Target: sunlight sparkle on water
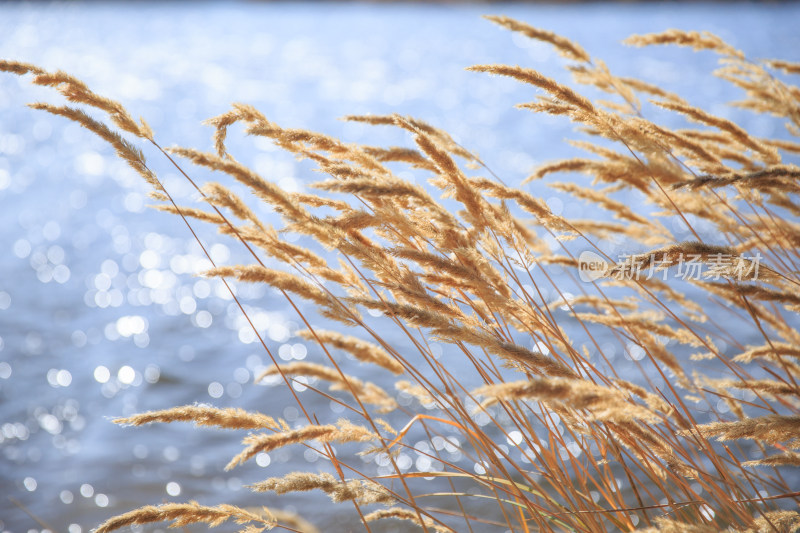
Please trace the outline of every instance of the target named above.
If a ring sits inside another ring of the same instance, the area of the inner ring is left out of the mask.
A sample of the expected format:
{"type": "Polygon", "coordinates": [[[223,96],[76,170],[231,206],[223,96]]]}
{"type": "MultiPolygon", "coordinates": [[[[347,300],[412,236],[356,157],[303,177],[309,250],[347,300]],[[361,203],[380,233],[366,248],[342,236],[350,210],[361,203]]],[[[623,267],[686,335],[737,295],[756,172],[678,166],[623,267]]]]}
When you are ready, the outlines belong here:
{"type": "Polygon", "coordinates": [[[123,365],[118,371],[117,377],[119,381],[123,384],[131,384],[135,381],[136,374],[135,370],[131,367],[127,365],[123,365]]]}
{"type": "Polygon", "coordinates": [[[102,384],[107,382],[110,378],[110,372],[108,368],[102,365],[100,365],[95,368],[93,375],[94,378],[97,382],[102,384]]]}

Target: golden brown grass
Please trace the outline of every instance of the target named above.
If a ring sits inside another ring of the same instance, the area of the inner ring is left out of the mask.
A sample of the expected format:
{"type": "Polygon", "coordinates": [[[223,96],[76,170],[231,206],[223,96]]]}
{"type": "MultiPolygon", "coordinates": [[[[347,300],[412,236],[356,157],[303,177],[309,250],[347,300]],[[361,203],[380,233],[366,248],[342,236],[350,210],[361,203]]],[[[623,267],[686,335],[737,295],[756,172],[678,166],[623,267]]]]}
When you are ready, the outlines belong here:
{"type": "MultiPolygon", "coordinates": [[[[427,531],[782,531],[800,528],[798,477],[800,438],[800,334],[797,329],[800,300],[798,167],[785,157],[800,152],[800,144],[784,139],[763,139],[648,82],[614,75],[575,42],[505,17],[488,18],[505,28],[548,43],[569,61],[576,83],[604,91],[613,101],[595,101],[533,69],[503,65],[478,65],[470,70],[511,77],[542,92],[522,109],[565,116],[579,124],[590,140],[574,143],[590,155],[543,164],[527,180],[547,180],[567,172],[574,181],[550,184],[616,219],[572,220],[555,213],[536,195],[481,175],[486,165],[443,131],[406,116],[359,116],[346,119],[406,130],[415,146],[385,148],[345,143],[320,133],[282,128],[243,103],[206,123],[214,128],[215,153],[177,147],[162,151],[147,123],[134,121],[122,105],[97,95],[69,75],[11,61],[0,61],[0,69],[59,90],[70,102],[104,111],[115,128],[153,144],[167,157],[183,159],[238,182],[282,216],[285,226],[278,230],[261,221],[245,201],[221,183],[196,186],[208,209],[176,205],[136,147],[117,131],[76,108],[36,103],[33,107],[76,121],[104,139],[155,188],[152,196],[191,225],[197,220],[215,225],[251,253],[251,265],[215,266],[204,275],[273,286],[289,300],[306,328],[297,334],[317,345],[318,361],[278,365],[267,342],[261,343],[274,364],[264,374],[279,376],[287,387],[300,374],[331,383],[330,391],[310,390],[345,406],[350,419],[327,422],[290,388],[305,422],[294,427],[267,414],[200,406],[177,407],[116,420],[124,424],[183,421],[226,429],[253,430],[227,468],[237,467],[260,452],[284,446],[309,446],[328,460],[325,472],[299,472],[254,483],[251,490],[281,494],[318,489],[348,506],[368,532],[380,521],[400,520],[427,531]],[[224,142],[235,124],[314,164],[328,177],[311,185],[324,194],[288,193],[234,158],[224,142]],[[698,125],[677,130],[649,121],[641,97],[698,125]],[[610,263],[603,277],[587,283],[576,282],[582,249],[610,263]],[[379,454],[389,474],[369,474],[349,447],[334,454],[332,443],[362,443],[362,454],[379,454]],[[281,238],[281,231],[295,231],[338,253],[337,263],[281,238]],[[340,322],[347,332],[320,329],[295,304],[297,298],[311,301],[322,317],[340,322]],[[390,393],[359,376],[395,376],[397,391],[416,401],[397,403],[390,393]],[[414,451],[430,465],[413,472],[397,462],[400,451],[414,451]],[[632,252],[624,260],[607,253],[608,238],[622,239],[632,252]],[[428,188],[406,182],[397,175],[402,167],[428,179],[428,188]],[[348,351],[356,361],[336,362],[332,350],[348,351]],[[283,269],[265,267],[265,255],[281,261],[283,269]],[[364,318],[363,309],[382,312],[380,320],[364,318]],[[433,340],[447,347],[440,357],[431,347],[433,340]],[[672,226],[688,232],[690,241],[675,236],[672,226]],[[627,354],[628,362],[612,361],[615,352],[627,354]]],[[[746,93],[737,106],[781,119],[791,136],[800,134],[800,88],[783,81],[800,67],[784,61],[753,61],[712,34],[673,30],[627,39],[634,46],[673,44],[719,55],[718,75],[746,93]]],[[[172,526],[233,519],[249,533],[272,527],[303,528],[302,522],[231,506],[204,507],[192,502],[143,507],[110,519],[96,530],[104,532],[135,524],[172,520],[172,526]]]]}

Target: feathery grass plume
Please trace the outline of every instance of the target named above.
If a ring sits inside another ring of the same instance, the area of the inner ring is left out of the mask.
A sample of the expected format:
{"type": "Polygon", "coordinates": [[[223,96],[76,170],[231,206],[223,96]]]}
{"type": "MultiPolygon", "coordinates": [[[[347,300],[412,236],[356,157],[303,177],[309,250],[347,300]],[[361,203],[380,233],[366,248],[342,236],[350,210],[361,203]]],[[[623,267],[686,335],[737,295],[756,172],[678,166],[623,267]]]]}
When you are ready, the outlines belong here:
{"type": "MultiPolygon", "coordinates": [[[[637,525],[652,531],[778,531],[795,527],[797,449],[800,445],[800,332],[800,253],[798,166],[786,156],[800,152],[800,142],[760,138],[737,123],[691,105],[680,96],[648,82],[619,76],[572,41],[507,17],[493,16],[489,20],[521,35],[549,43],[568,61],[574,82],[612,95],[606,103],[525,66],[478,65],[469,70],[507,76],[545,91],[537,101],[517,107],[567,117],[590,138],[571,145],[589,155],[545,163],[520,183],[541,179],[567,197],[608,210],[608,214],[575,219],[553,211],[542,198],[509,181],[472,175],[480,167],[493,177],[492,170],[445,131],[403,115],[349,116],[345,120],[404,129],[411,145],[385,147],[347,143],[323,133],[281,127],[250,106],[238,103],[212,119],[214,153],[175,147],[171,153],[232,178],[281,217],[281,227],[262,223],[247,198],[216,182],[196,187],[211,210],[176,205],[137,149],[120,134],[79,108],[34,103],[34,107],[76,121],[106,141],[153,186],[162,210],[216,225],[219,232],[245,245],[251,264],[217,266],[205,274],[270,285],[291,300],[296,294],[313,303],[317,314],[358,329],[353,334],[312,328],[313,317],[295,307],[306,330],[295,335],[318,343],[330,366],[306,362],[274,363],[264,374],[313,376],[355,396],[356,408],[315,387],[292,398],[303,417],[296,428],[265,414],[197,405],[158,410],[116,420],[129,425],[181,421],[226,429],[267,430],[247,436],[228,469],[276,448],[301,443],[330,463],[333,474],[298,472],[253,484],[254,492],[323,490],[336,502],[349,502],[367,530],[371,522],[395,517],[429,530],[587,531],[634,530],[637,525]],[[225,143],[233,125],[240,123],[246,135],[258,135],[316,168],[325,178],[311,183],[314,193],[289,193],[235,158],[225,143]],[[593,283],[581,283],[580,245],[613,267],[593,283]],[[688,127],[670,128],[654,121],[639,96],[655,97],[654,106],[688,120],[688,127]],[[689,260],[703,267],[703,275],[680,285],[666,275],[689,260]],[[365,361],[390,372],[399,400],[369,381],[372,369],[365,361]],[[315,412],[309,394],[346,409],[354,419],[333,420],[329,411],[315,412]],[[333,450],[332,443],[369,442],[369,450],[333,450]],[[359,507],[372,502],[399,506],[367,514],[359,507]],[[406,170],[427,178],[426,186],[404,180],[406,170]],[[553,182],[556,173],[577,175],[575,183],[553,182]],[[382,408],[395,409],[388,422],[375,416],[382,408]],[[344,350],[356,358],[333,358],[330,349],[344,350]],[[286,231],[304,236],[296,243],[282,238],[286,231]],[[407,465],[411,450],[418,455],[413,472],[407,465]],[[644,252],[611,259],[620,250],[644,252]],[[376,453],[378,467],[361,461],[376,453]],[[373,311],[365,319],[356,308],[373,311]]],[[[795,75],[798,64],[781,61],[753,61],[712,34],[672,30],[627,40],[632,45],[676,44],[719,53],[721,66],[713,75],[746,92],[738,106],[782,121],[791,134],[800,135],[800,89],[772,75],[769,68],[795,75]]],[[[144,122],[135,122],[121,104],[96,94],[72,76],[13,61],[0,61],[0,71],[31,76],[35,84],[52,87],[71,102],[107,113],[114,128],[157,143],[144,122]]],[[[100,528],[176,520],[178,524],[252,518],[230,507],[169,504],[120,515],[100,528]]],[[[276,523],[272,516],[253,512],[261,518],[247,532],[276,523]]]]}
{"type": "Polygon", "coordinates": [[[744,54],[726,43],[720,38],[712,33],[708,32],[684,31],[675,29],[671,29],[663,32],[631,36],[622,41],[625,44],[638,47],[654,45],[672,44],[690,47],[697,51],[704,50],[711,50],[723,55],[740,58],[742,58],[744,54]]]}
{"type": "Polygon", "coordinates": [[[626,77],[620,77],[619,80],[633,90],[639,92],[658,97],[665,101],[675,102],[676,103],[684,104],[687,102],[678,95],[669,91],[667,91],[658,86],[638,79],[626,77]]]}
{"type": "Polygon", "coordinates": [[[99,95],[93,92],[80,80],[62,71],[51,73],[38,69],[32,83],[55,88],[71,102],[85,104],[108,113],[111,120],[118,128],[138,136],[152,141],[154,133],[142,118],[138,125],[121,103],[99,95]]]}
{"type": "MultiPolygon", "coordinates": [[[[171,204],[166,204],[162,205],[154,205],[153,208],[179,216],[190,217],[201,221],[206,222],[220,226],[227,226],[227,222],[226,219],[219,215],[196,208],[184,206],[179,207],[171,204]]],[[[159,197],[155,198],[159,201],[169,201],[167,197],[159,197]]]]}
{"type": "Polygon", "coordinates": [[[422,132],[435,139],[437,143],[451,153],[459,156],[469,161],[477,161],[475,155],[457,144],[449,134],[445,131],[435,127],[417,118],[398,115],[347,115],[343,120],[356,122],[360,122],[375,125],[387,125],[398,126],[398,120],[410,125],[415,129],[422,132]]]}
{"type": "Polygon", "coordinates": [[[238,408],[218,408],[202,405],[183,406],[137,414],[129,417],[119,418],[112,420],[116,424],[137,426],[159,422],[163,423],[178,422],[193,422],[199,426],[214,426],[226,429],[280,429],[279,424],[272,417],[259,413],[248,412],[238,408]]]}
{"type": "Polygon", "coordinates": [[[399,380],[395,382],[395,389],[411,396],[424,404],[436,405],[436,398],[432,395],[431,391],[423,386],[414,384],[406,380],[399,380]]]}
{"type": "Polygon", "coordinates": [[[273,434],[263,434],[250,435],[241,441],[247,447],[236,456],[226,465],[225,470],[229,470],[262,452],[267,452],[280,447],[312,440],[326,441],[334,439],[338,432],[337,428],[332,425],[310,425],[299,429],[273,434]]]}
{"type": "Polygon", "coordinates": [[[760,189],[776,189],[795,193],[799,191],[797,182],[800,178],[800,168],[793,165],[777,165],[747,173],[732,173],[726,176],[703,175],[681,183],[674,184],[673,188],[684,188],[695,189],[705,186],[715,188],[735,184],[739,184],[760,189]]]}
{"type": "Polygon", "coordinates": [[[735,249],[727,246],[715,245],[699,242],[691,242],[687,241],[653,250],[648,252],[629,256],[626,260],[609,269],[607,276],[620,278],[629,277],[652,270],[656,272],[682,263],[689,260],[706,263],[724,258],[734,258],[743,262],[743,265],[748,267],[747,275],[757,275],[752,261],[741,257],[735,249]]]}
{"type": "Polygon", "coordinates": [[[218,207],[223,207],[229,210],[240,219],[252,222],[255,227],[260,231],[264,231],[265,227],[252,210],[248,207],[244,201],[227,188],[217,183],[212,182],[204,185],[201,190],[204,195],[204,200],[218,207]]]}
{"type": "Polygon", "coordinates": [[[481,197],[474,188],[470,187],[469,182],[456,163],[450,156],[446,147],[439,144],[436,139],[417,127],[413,123],[398,117],[395,121],[397,125],[412,132],[415,136],[415,140],[420,149],[427,155],[437,168],[438,174],[447,184],[447,191],[452,193],[455,198],[465,206],[469,215],[469,222],[476,227],[484,227],[487,223],[485,214],[486,208],[485,203],[481,197]]]}
{"type": "Polygon", "coordinates": [[[699,168],[702,172],[712,173],[725,171],[725,167],[719,157],[712,153],[703,143],[696,140],[690,136],[655,124],[647,120],[633,117],[623,124],[614,124],[624,130],[624,140],[637,149],[646,152],[659,150],[672,153],[673,155],[685,157],[687,166],[699,168]]]}
{"type": "Polygon", "coordinates": [[[624,380],[616,379],[613,383],[622,390],[624,390],[644,400],[648,407],[654,411],[661,411],[662,413],[669,414],[674,411],[675,408],[662,398],[659,396],[646,390],[645,388],[624,380]]]}
{"type": "MultiPolygon", "coordinates": [[[[706,383],[718,390],[725,389],[733,389],[750,390],[757,393],[761,397],[769,396],[774,397],[779,395],[794,396],[800,399],[800,387],[789,382],[764,379],[751,379],[743,380],[721,379],[706,379],[706,383]]],[[[790,372],[789,380],[793,377],[790,372]]]]}
{"type": "Polygon", "coordinates": [[[770,60],[765,63],[771,67],[776,69],[781,70],[788,74],[800,74],[800,63],[777,60],[770,60]]]}
{"type": "Polygon", "coordinates": [[[315,303],[329,312],[326,316],[340,319],[340,320],[358,316],[356,311],[345,306],[341,300],[337,299],[327,292],[297,276],[292,274],[258,265],[239,265],[234,267],[219,267],[206,271],[204,275],[214,277],[233,277],[241,281],[252,283],[265,283],[280,290],[293,293],[315,303]]]}
{"type": "Polygon", "coordinates": [[[393,507],[388,509],[383,509],[371,512],[364,517],[364,522],[371,522],[386,519],[395,519],[408,521],[412,522],[426,530],[430,528],[439,533],[454,533],[453,529],[442,525],[436,524],[431,520],[425,518],[421,523],[418,514],[410,510],[397,507],[393,507]]]}
{"type": "Polygon", "coordinates": [[[558,379],[536,379],[527,381],[507,382],[500,384],[486,385],[472,391],[473,396],[482,396],[486,398],[481,405],[485,408],[501,400],[507,401],[532,399],[560,404],[565,407],[588,410],[599,420],[618,422],[637,420],[653,422],[661,419],[649,409],[631,402],[618,390],[593,384],[586,381],[558,379]]]}
{"type": "Polygon", "coordinates": [[[295,333],[300,337],[310,340],[318,340],[323,343],[332,347],[346,351],[355,357],[359,361],[371,363],[381,367],[396,375],[404,373],[404,368],[402,364],[383,349],[376,345],[360,339],[333,331],[315,329],[313,332],[309,330],[302,330],[295,333]]]}
{"type": "Polygon", "coordinates": [[[645,217],[634,212],[624,203],[611,199],[605,190],[596,190],[580,186],[574,183],[554,183],[550,186],[557,190],[567,193],[576,198],[588,200],[614,213],[615,217],[619,218],[647,226],[651,229],[655,229],[653,222],[645,217]]]}
{"type": "Polygon", "coordinates": [[[587,113],[591,113],[595,112],[595,108],[589,100],[580,95],[570,88],[551,79],[532,69],[517,66],[495,65],[476,65],[466,69],[471,71],[488,73],[510,77],[527,84],[533,85],[542,89],[549,93],[558,101],[578,109],[587,113]]]}
{"type": "Polygon", "coordinates": [[[527,24],[505,16],[490,16],[483,17],[512,31],[521,33],[527,37],[549,43],[564,57],[581,62],[590,62],[590,55],[579,45],[563,37],[548,31],[536,28],[527,24]]]}
{"type": "Polygon", "coordinates": [[[38,74],[42,74],[46,72],[45,70],[35,65],[23,62],[17,61],[0,59],[0,71],[7,72],[19,75],[24,75],[28,73],[38,74]]]}
{"type": "MultiPolygon", "coordinates": [[[[718,132],[707,130],[700,131],[691,129],[678,129],[674,132],[699,144],[714,157],[723,162],[728,161],[740,165],[743,170],[754,170],[758,168],[759,162],[750,160],[750,153],[741,150],[741,145],[734,141],[732,137],[725,132],[718,132]]],[[[765,141],[764,144],[768,144],[772,147],[774,146],[765,141]]],[[[683,104],[689,106],[688,102],[683,104]]]]}
{"type": "Polygon", "coordinates": [[[410,248],[394,248],[389,251],[394,256],[403,259],[410,260],[435,272],[446,272],[458,278],[464,279],[473,278],[479,273],[462,264],[456,260],[421,250],[410,248]]]}
{"type": "Polygon", "coordinates": [[[276,527],[282,526],[299,533],[320,533],[320,530],[313,524],[298,513],[293,511],[273,508],[264,508],[260,509],[248,509],[249,511],[273,517],[276,523],[276,527]]]}
{"type": "Polygon", "coordinates": [[[768,415],[761,417],[751,418],[730,422],[715,422],[697,426],[696,432],[703,437],[714,437],[721,441],[726,441],[744,439],[756,440],[775,445],[785,442],[789,448],[800,448],[800,415],[768,415]]]}
{"type": "Polygon", "coordinates": [[[168,152],[185,158],[197,165],[229,174],[242,183],[250,188],[256,196],[268,203],[280,213],[295,219],[306,219],[310,216],[285,192],[276,185],[265,180],[251,169],[233,160],[222,158],[216,155],[186,148],[172,147],[167,150],[168,152]]]}
{"type": "Polygon", "coordinates": [[[245,133],[271,138],[280,147],[304,158],[315,160],[326,159],[318,152],[323,152],[332,158],[352,161],[362,168],[370,171],[374,171],[381,175],[388,175],[389,171],[374,157],[367,150],[355,145],[343,143],[334,137],[300,129],[285,129],[268,121],[262,116],[252,115],[248,113],[240,115],[239,120],[243,120],[249,124],[245,133]]]}
{"type": "Polygon", "coordinates": [[[313,377],[334,383],[330,389],[351,392],[362,402],[378,406],[378,412],[383,413],[390,412],[397,408],[397,403],[383,389],[371,382],[365,382],[355,377],[346,375],[333,368],[313,363],[302,361],[279,365],[274,365],[263,370],[256,378],[256,383],[271,375],[293,376],[298,375],[313,377]]]}
{"type": "Polygon", "coordinates": [[[673,102],[667,102],[653,101],[654,104],[664,108],[679,112],[693,120],[714,127],[729,134],[733,140],[758,153],[760,158],[767,164],[778,164],[782,161],[777,151],[774,147],[766,146],[750,136],[747,132],[733,122],[729,120],[714,116],[698,108],[673,102]]]}
{"type": "Polygon", "coordinates": [[[269,123],[264,115],[250,105],[238,103],[233,103],[232,110],[216,117],[207,120],[203,123],[215,127],[214,141],[217,152],[220,157],[230,157],[226,150],[224,143],[227,133],[227,128],[238,121],[242,121],[250,123],[269,123]]]}
{"type": "Polygon", "coordinates": [[[619,313],[609,314],[581,313],[576,313],[576,317],[584,321],[597,323],[610,327],[626,328],[632,331],[637,329],[636,333],[643,332],[650,332],[663,337],[676,339],[680,338],[679,332],[668,325],[659,323],[661,316],[651,312],[645,313],[631,313],[624,315],[619,313]]]}
{"type": "Polygon", "coordinates": [[[702,307],[698,303],[688,299],[686,295],[669,286],[667,282],[654,277],[647,278],[640,276],[638,280],[625,277],[621,279],[608,279],[602,282],[604,286],[613,287],[627,287],[633,289],[641,298],[646,299],[656,294],[662,295],[667,300],[674,302],[687,310],[687,315],[694,322],[701,323],[706,321],[706,317],[702,307]]]}
{"type": "Polygon", "coordinates": [[[488,195],[501,199],[512,199],[519,204],[520,207],[529,213],[534,215],[546,228],[556,231],[567,233],[573,233],[574,231],[572,224],[564,218],[553,213],[544,201],[532,195],[521,190],[508,187],[501,184],[484,179],[476,179],[472,181],[475,186],[480,188],[485,191],[488,195]]]}
{"type": "Polygon", "coordinates": [[[403,147],[391,147],[386,149],[378,147],[365,147],[365,151],[381,162],[402,162],[410,164],[414,168],[424,169],[431,171],[435,171],[435,166],[417,150],[403,147]]]}
{"type": "Polygon", "coordinates": [[[559,377],[575,377],[575,372],[563,363],[550,357],[513,343],[502,340],[486,332],[454,324],[449,320],[437,313],[409,305],[364,300],[350,299],[355,303],[399,317],[413,325],[428,328],[434,336],[447,342],[456,343],[462,342],[477,345],[489,352],[524,366],[528,372],[559,377]]]}
{"type": "MultiPolygon", "coordinates": [[[[783,290],[777,290],[769,288],[738,283],[724,284],[716,282],[708,282],[708,287],[714,287],[722,291],[731,291],[752,300],[760,300],[780,303],[785,305],[790,308],[794,307],[796,309],[800,302],[800,287],[796,287],[793,292],[790,287],[783,290]]],[[[713,270],[709,275],[716,274],[713,270]]]]}
{"type": "MultiPolygon", "coordinates": [[[[703,281],[702,286],[709,293],[735,304],[739,307],[744,309],[756,320],[762,321],[769,325],[784,340],[794,344],[800,344],[800,332],[791,326],[780,313],[775,313],[772,307],[768,307],[746,297],[746,290],[742,290],[740,285],[732,287],[703,281]]],[[[759,276],[760,279],[767,276],[759,276]]]]}
{"type": "Polygon", "coordinates": [[[582,171],[591,172],[592,167],[599,164],[598,161],[576,158],[571,159],[549,162],[541,165],[536,169],[534,173],[527,177],[522,183],[524,184],[530,181],[544,178],[548,174],[560,172],[573,172],[582,171]]]}
{"type": "Polygon", "coordinates": [[[622,103],[615,101],[597,100],[597,103],[609,110],[623,116],[632,116],[641,113],[641,104],[633,89],[622,79],[612,74],[606,64],[601,60],[595,60],[589,65],[575,65],[569,67],[575,81],[581,84],[593,86],[607,93],[618,96],[622,99],[622,103]]]}
{"type": "Polygon", "coordinates": [[[226,465],[225,469],[229,470],[250,459],[259,453],[271,451],[279,447],[316,440],[322,442],[366,442],[377,438],[376,434],[361,426],[357,426],[345,421],[340,423],[338,427],[334,425],[309,425],[298,429],[290,430],[269,434],[265,433],[249,435],[243,439],[242,443],[246,445],[245,449],[236,456],[226,465]]]}
{"type": "Polygon", "coordinates": [[[126,162],[149,184],[157,191],[163,191],[163,187],[155,175],[147,166],[144,156],[141,151],[106,125],[94,119],[79,109],[63,106],[56,106],[44,103],[35,103],[28,106],[34,109],[43,110],[55,115],[59,115],[76,122],[110,144],[114,149],[119,157],[126,162]]]}
{"type": "Polygon", "coordinates": [[[733,360],[737,362],[748,363],[758,358],[770,360],[781,360],[783,356],[789,356],[800,359],[800,346],[788,344],[788,343],[771,342],[767,345],[764,345],[751,348],[734,357],[733,360]]]}
{"type": "Polygon", "coordinates": [[[765,513],[761,516],[755,518],[754,523],[753,531],[760,533],[778,530],[779,531],[795,531],[800,524],[800,515],[795,511],[788,510],[784,511],[774,511],[765,513]]]}
{"type": "Polygon", "coordinates": [[[255,492],[273,492],[280,494],[314,490],[318,489],[328,494],[335,503],[351,500],[356,500],[361,504],[379,503],[389,505],[397,501],[388,490],[380,484],[369,480],[361,480],[339,481],[333,475],[325,473],[315,474],[304,472],[294,472],[283,476],[272,478],[250,485],[255,492]]]}
{"type": "Polygon", "coordinates": [[[242,238],[248,243],[256,246],[281,262],[291,266],[298,270],[333,282],[350,289],[362,286],[357,280],[347,274],[347,265],[342,265],[343,269],[337,270],[331,268],[325,260],[314,252],[303,247],[288,242],[280,237],[274,227],[263,225],[259,227],[233,227],[224,220],[218,229],[221,233],[230,234],[242,238]]]}
{"type": "Polygon", "coordinates": [[[146,506],[117,516],[108,520],[93,530],[97,533],[106,533],[130,526],[137,526],[159,522],[172,521],[169,527],[176,528],[198,523],[206,523],[210,527],[216,527],[231,519],[236,523],[242,525],[250,523],[260,524],[253,529],[247,529],[241,530],[255,533],[275,527],[275,518],[268,517],[230,505],[224,504],[212,507],[205,506],[193,501],[188,503],[167,503],[156,506],[146,506]]]}
{"type": "Polygon", "coordinates": [[[767,456],[763,458],[742,463],[743,466],[800,466],[800,453],[788,451],[781,454],[767,456]]]}
{"type": "Polygon", "coordinates": [[[404,196],[416,197],[421,195],[422,191],[419,186],[399,180],[387,180],[377,183],[372,179],[368,177],[362,178],[353,178],[346,181],[328,180],[311,184],[316,189],[362,196],[377,196],[377,197],[389,195],[401,197],[404,196]]]}
{"type": "MultiPolygon", "coordinates": [[[[718,533],[719,530],[716,527],[703,524],[692,524],[664,517],[658,517],[654,519],[656,526],[636,530],[642,533],[718,533]]],[[[693,505],[699,506],[702,503],[698,502],[693,505]]]]}

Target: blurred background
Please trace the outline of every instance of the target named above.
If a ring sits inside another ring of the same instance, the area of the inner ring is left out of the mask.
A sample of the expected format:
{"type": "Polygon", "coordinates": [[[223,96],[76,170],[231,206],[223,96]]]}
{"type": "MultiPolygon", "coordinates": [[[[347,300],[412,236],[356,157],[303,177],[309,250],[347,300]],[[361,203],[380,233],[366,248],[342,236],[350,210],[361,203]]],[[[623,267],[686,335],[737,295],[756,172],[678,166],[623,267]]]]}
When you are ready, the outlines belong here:
{"type": "MultiPolygon", "coordinates": [[[[283,386],[256,386],[251,381],[269,360],[223,285],[194,275],[210,266],[180,219],[148,208],[147,187],[97,138],[68,121],[26,108],[25,103],[41,100],[61,102],[52,92],[31,86],[27,79],[0,74],[0,441],[0,532],[56,531],[85,533],[108,517],[144,504],[195,499],[205,504],[231,503],[301,509],[326,500],[322,495],[251,495],[242,485],[299,469],[315,470],[316,454],[297,446],[258,456],[256,466],[225,473],[222,467],[239,449],[240,436],[179,425],[134,429],[116,427],[109,419],[142,411],[198,402],[257,410],[292,421],[299,417],[283,386]]],[[[463,71],[478,63],[520,64],[567,82],[562,60],[547,46],[509,33],[480,18],[481,14],[505,14],[576,40],[614,72],[656,83],[715,113],[737,120],[754,135],[779,135],[774,122],[723,106],[740,94],[709,75],[717,59],[711,54],[678,49],[629,50],[619,43],[627,35],[676,28],[712,31],[754,58],[800,59],[799,4],[672,4],[668,3],[455,5],[328,3],[90,3],[0,3],[0,57],[31,62],[50,70],[62,69],[85,81],[94,91],[121,101],[133,115],[147,119],[161,144],[212,149],[211,130],[199,122],[228,110],[232,102],[249,102],[281,126],[305,128],[372,145],[409,144],[407,136],[394,130],[338,121],[346,114],[407,113],[448,131],[508,184],[518,184],[538,163],[576,153],[563,139],[576,137],[569,122],[513,109],[513,104],[533,100],[538,92],[511,81],[463,71]]],[[[275,292],[243,284],[236,289],[270,348],[284,360],[319,359],[316,349],[294,335],[299,320],[275,292]]],[[[229,135],[233,155],[290,191],[320,176],[266,142],[244,138],[235,127],[229,135]]],[[[152,166],[174,196],[192,204],[194,191],[159,154],[143,146],[152,166]]],[[[351,507],[328,505],[309,519],[339,531],[352,524],[351,507]]],[[[215,262],[247,260],[232,242],[201,230],[215,262]]],[[[555,212],[576,217],[581,207],[535,183],[528,190],[545,198],[555,212]]],[[[303,397],[314,412],[327,412],[338,407],[308,392],[303,397]]],[[[419,458],[409,456],[401,464],[420,469],[419,458]]],[[[365,472],[380,472],[381,464],[364,465],[365,472]]],[[[193,178],[210,177],[192,168],[193,178]]]]}

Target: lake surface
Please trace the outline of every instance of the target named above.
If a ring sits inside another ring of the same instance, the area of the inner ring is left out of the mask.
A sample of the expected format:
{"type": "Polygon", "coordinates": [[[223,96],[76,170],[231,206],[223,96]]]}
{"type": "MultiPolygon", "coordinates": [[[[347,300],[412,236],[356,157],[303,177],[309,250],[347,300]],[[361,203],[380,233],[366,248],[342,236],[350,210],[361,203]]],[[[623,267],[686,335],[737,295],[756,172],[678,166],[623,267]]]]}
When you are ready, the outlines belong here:
{"type": "MultiPolygon", "coordinates": [[[[211,505],[225,501],[302,509],[326,500],[320,494],[285,497],[251,495],[242,485],[295,470],[315,470],[316,456],[291,447],[261,457],[257,466],[224,473],[223,466],[239,449],[239,435],[196,429],[188,425],[120,429],[109,421],[116,416],[196,402],[258,410],[293,421],[299,417],[283,387],[252,385],[253,377],[268,360],[222,285],[192,275],[208,266],[181,220],[148,208],[147,187],[95,137],[66,121],[24,107],[33,100],[59,101],[51,91],[31,87],[25,79],[0,74],[0,419],[0,531],[88,531],[105,518],[143,504],[194,499],[211,505]]],[[[721,106],[741,95],[706,74],[715,66],[713,55],[680,50],[634,50],[618,43],[627,35],[674,28],[712,30],[754,58],[800,59],[800,5],[702,4],[525,5],[453,6],[229,2],[188,4],[0,4],[0,56],[70,72],[150,122],[160,143],[212,149],[211,130],[199,122],[227,110],[232,102],[250,102],[279,125],[306,128],[373,145],[408,144],[407,137],[389,128],[370,128],[337,120],[346,114],[396,112],[416,116],[451,132],[461,144],[476,152],[508,184],[518,183],[538,163],[575,153],[562,139],[575,136],[569,123],[516,110],[512,104],[534,100],[537,93],[514,82],[463,71],[466,66],[482,63],[521,64],[566,81],[562,60],[546,46],[515,37],[480,18],[480,14],[506,14],[577,40],[595,57],[605,60],[613,72],[660,83],[713,112],[733,117],[758,136],[774,134],[775,123],[721,106]]],[[[238,291],[271,348],[285,360],[319,360],[315,349],[293,334],[300,321],[274,291],[240,285],[238,291]]],[[[290,191],[319,176],[269,145],[245,139],[233,128],[231,146],[237,157],[290,191]]],[[[144,150],[172,194],[191,203],[193,191],[158,154],[144,150]]],[[[217,262],[247,260],[230,242],[206,230],[200,233],[217,262]]],[[[351,508],[326,506],[311,520],[341,530],[350,522],[351,508]]],[[[567,216],[578,214],[578,206],[538,185],[530,189],[567,216]]],[[[302,397],[315,412],[326,413],[336,407],[307,393],[302,397]]]]}

